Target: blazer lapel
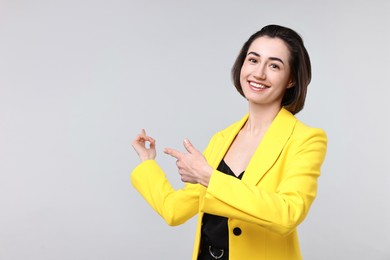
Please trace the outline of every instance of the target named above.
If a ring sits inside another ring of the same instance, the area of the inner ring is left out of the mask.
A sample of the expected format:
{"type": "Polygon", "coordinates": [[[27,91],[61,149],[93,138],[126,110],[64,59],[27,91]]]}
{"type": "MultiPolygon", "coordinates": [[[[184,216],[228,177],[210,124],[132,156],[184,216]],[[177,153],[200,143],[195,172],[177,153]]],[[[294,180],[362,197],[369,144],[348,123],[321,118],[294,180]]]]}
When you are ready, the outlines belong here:
{"type": "Polygon", "coordinates": [[[297,120],[290,112],[283,108],[282,108],[270,126],[263,138],[260,144],[257,148],[246,169],[242,180],[246,183],[256,185],[261,179],[264,175],[271,167],[277,159],[286,143],[290,137],[295,125],[297,120]]]}
{"type": "Polygon", "coordinates": [[[223,131],[221,132],[222,136],[221,135],[222,139],[218,141],[217,147],[221,147],[220,148],[218,152],[209,162],[212,167],[216,169],[221,161],[224,157],[228,150],[238,133],[246,122],[248,118],[248,114],[246,114],[242,119],[231,126],[232,128],[227,131],[223,131]]]}

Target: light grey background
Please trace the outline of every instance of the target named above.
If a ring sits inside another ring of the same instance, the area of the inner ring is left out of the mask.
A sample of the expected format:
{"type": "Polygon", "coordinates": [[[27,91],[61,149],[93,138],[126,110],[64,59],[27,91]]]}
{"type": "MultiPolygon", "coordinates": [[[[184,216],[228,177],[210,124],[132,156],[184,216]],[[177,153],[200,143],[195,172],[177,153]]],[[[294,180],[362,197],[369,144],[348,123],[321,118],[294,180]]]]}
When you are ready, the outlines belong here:
{"type": "Polygon", "coordinates": [[[305,123],[325,129],[329,139],[328,153],[319,182],[319,193],[307,219],[299,228],[303,259],[390,259],[389,118],[388,112],[390,60],[389,1],[206,1],[140,1],[44,0],[40,1],[0,0],[0,260],[69,259],[190,259],[195,231],[195,218],[180,227],[168,227],[158,215],[154,213],[129,183],[129,174],[139,161],[129,144],[142,127],[157,139],[159,154],[157,158],[175,187],[182,187],[173,160],[160,151],[167,146],[182,149],[182,138],[189,137],[198,149],[203,150],[212,134],[239,119],[247,110],[246,104],[230,83],[230,68],[244,41],[263,26],[272,23],[288,26],[298,31],[303,37],[312,59],[313,73],[305,110],[297,115],[305,123]]]}

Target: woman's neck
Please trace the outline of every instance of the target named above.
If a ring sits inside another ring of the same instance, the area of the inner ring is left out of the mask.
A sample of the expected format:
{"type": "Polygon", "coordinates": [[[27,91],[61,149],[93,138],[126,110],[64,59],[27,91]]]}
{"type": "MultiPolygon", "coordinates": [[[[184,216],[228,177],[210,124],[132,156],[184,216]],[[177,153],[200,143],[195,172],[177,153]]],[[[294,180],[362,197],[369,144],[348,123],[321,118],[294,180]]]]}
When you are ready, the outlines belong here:
{"type": "Polygon", "coordinates": [[[266,131],[271,124],[274,119],[279,112],[281,108],[280,106],[266,107],[264,107],[249,103],[249,116],[247,121],[242,130],[248,133],[254,134],[263,133],[266,131]]]}

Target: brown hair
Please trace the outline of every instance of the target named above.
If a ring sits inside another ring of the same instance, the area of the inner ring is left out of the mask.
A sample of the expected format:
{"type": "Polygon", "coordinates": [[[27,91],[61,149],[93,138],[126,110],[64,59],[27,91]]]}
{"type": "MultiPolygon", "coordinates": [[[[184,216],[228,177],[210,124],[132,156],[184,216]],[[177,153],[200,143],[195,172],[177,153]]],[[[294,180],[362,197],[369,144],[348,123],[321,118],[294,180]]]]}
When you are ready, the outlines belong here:
{"type": "Polygon", "coordinates": [[[242,66],[247,55],[248,50],[253,41],[260,37],[266,36],[273,38],[278,38],[284,41],[290,52],[289,64],[291,68],[291,78],[293,83],[293,87],[287,88],[282,100],[282,105],[294,115],[303,109],[304,105],[308,86],[311,80],[311,65],[309,56],[302,39],[300,35],[293,30],[279,25],[269,25],[264,27],[259,31],[255,33],[246,41],[241,49],[239,54],[235,61],[231,71],[232,79],[234,85],[239,93],[245,97],[240,82],[240,75],[242,66]]]}

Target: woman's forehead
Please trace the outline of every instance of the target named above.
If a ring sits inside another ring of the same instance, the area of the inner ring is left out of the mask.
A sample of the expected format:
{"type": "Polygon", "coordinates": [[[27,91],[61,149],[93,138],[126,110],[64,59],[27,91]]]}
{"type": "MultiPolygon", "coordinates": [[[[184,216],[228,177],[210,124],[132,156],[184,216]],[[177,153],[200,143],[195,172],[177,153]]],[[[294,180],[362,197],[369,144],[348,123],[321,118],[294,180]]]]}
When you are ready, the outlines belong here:
{"type": "Polygon", "coordinates": [[[265,36],[263,36],[254,40],[249,47],[247,54],[251,52],[255,52],[256,53],[260,56],[266,58],[272,57],[276,57],[281,59],[285,61],[288,61],[290,54],[290,52],[286,44],[282,39],[278,38],[273,38],[265,36]]]}

